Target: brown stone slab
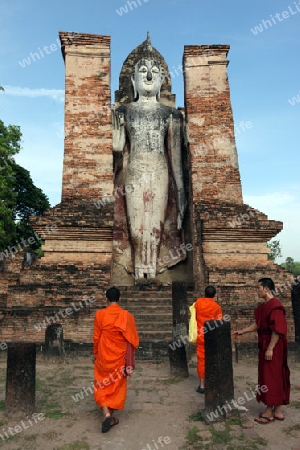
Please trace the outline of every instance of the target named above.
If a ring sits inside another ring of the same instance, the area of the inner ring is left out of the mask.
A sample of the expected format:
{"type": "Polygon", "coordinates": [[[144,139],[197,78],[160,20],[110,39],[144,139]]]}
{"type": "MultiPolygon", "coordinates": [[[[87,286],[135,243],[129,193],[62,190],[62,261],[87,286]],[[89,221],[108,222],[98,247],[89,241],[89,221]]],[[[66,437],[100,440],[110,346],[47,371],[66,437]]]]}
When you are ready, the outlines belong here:
{"type": "Polygon", "coordinates": [[[32,414],[35,410],[35,387],[36,365],[36,343],[8,343],[7,362],[6,391],[5,406],[7,415],[14,413],[22,412],[26,414],[32,414]]]}

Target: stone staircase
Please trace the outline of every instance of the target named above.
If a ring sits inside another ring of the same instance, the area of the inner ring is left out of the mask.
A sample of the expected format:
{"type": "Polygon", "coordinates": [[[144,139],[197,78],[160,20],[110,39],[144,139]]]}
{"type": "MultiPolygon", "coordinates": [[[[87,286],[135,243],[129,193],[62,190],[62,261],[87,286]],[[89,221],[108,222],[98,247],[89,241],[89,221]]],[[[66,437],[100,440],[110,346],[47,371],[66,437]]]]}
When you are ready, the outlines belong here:
{"type": "Polygon", "coordinates": [[[159,360],[168,357],[168,344],[172,339],[173,320],[172,303],[172,292],[171,287],[140,287],[137,286],[133,287],[119,287],[122,294],[120,304],[124,308],[134,315],[140,339],[140,343],[136,353],[136,358],[140,360],[159,360]]]}
{"type": "MultiPolygon", "coordinates": [[[[136,354],[137,359],[158,360],[168,357],[168,346],[173,338],[173,321],[172,298],[172,287],[155,286],[153,287],[148,286],[142,287],[137,286],[133,287],[119,287],[122,294],[120,305],[134,315],[140,339],[140,344],[136,354]]],[[[191,287],[188,291],[188,304],[191,301],[193,294],[191,287]]]]}

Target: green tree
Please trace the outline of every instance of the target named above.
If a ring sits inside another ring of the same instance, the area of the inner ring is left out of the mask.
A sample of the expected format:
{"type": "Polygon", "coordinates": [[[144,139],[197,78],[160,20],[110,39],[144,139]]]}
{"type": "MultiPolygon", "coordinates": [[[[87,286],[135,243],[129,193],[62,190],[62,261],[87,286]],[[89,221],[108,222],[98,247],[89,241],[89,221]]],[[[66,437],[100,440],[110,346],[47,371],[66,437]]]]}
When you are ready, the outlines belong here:
{"type": "Polygon", "coordinates": [[[291,272],[293,272],[294,264],[294,259],[290,257],[287,257],[285,263],[286,269],[290,271],[291,272]]]}
{"type": "Polygon", "coordinates": [[[290,271],[295,276],[299,276],[300,274],[300,262],[294,261],[294,259],[290,257],[287,257],[285,262],[280,265],[285,269],[290,271]]]}
{"type": "Polygon", "coordinates": [[[300,262],[294,262],[293,273],[295,276],[299,276],[300,274],[300,262]]]}
{"type": "MultiPolygon", "coordinates": [[[[35,216],[42,215],[44,211],[50,208],[50,204],[48,199],[41,189],[37,188],[34,184],[28,171],[22,167],[15,163],[12,164],[14,181],[13,192],[15,195],[16,203],[13,209],[13,214],[16,225],[17,236],[26,239],[33,235],[33,231],[29,224],[29,216],[35,216]]],[[[30,247],[35,249],[40,247],[40,243],[38,242],[30,247]]]]}
{"type": "Polygon", "coordinates": [[[268,259],[274,261],[275,261],[275,259],[282,256],[281,248],[279,240],[272,240],[274,241],[270,241],[267,243],[267,247],[270,249],[270,253],[268,255],[268,259]]]}
{"type": "Polygon", "coordinates": [[[20,151],[21,132],[19,127],[10,125],[6,127],[0,119],[0,247],[1,249],[10,243],[14,239],[16,238],[16,227],[14,221],[13,209],[16,204],[16,197],[13,191],[14,184],[13,167],[12,169],[13,156],[20,151]]]}
{"type": "MultiPolygon", "coordinates": [[[[3,250],[20,239],[25,239],[33,235],[34,232],[29,225],[29,216],[40,215],[51,206],[46,195],[38,188],[34,184],[28,171],[17,164],[14,159],[13,156],[19,152],[21,147],[21,135],[20,127],[11,125],[6,126],[0,119],[0,249],[3,250]]],[[[34,244],[32,248],[38,248],[39,244],[34,244]]]]}

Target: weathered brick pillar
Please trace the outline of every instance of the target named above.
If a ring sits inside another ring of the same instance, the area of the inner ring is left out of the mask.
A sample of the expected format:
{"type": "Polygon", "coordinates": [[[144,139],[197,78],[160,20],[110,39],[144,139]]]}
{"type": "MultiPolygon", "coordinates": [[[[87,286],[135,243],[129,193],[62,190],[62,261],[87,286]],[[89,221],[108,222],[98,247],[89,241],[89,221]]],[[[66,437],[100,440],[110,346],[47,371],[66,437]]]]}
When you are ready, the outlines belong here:
{"type": "Polygon", "coordinates": [[[205,46],[185,46],[183,59],[185,92],[185,106],[190,152],[191,178],[193,193],[193,201],[197,203],[201,201],[221,201],[239,204],[243,203],[237,152],[235,144],[233,116],[231,107],[227,68],[228,63],[227,56],[229,45],[215,45],[205,46]]]}
{"type": "Polygon", "coordinates": [[[28,414],[32,414],[35,410],[35,385],[36,363],[36,343],[12,343],[8,345],[7,362],[6,391],[6,397],[5,402],[6,414],[22,412],[28,414]]]}
{"type": "Polygon", "coordinates": [[[87,201],[99,199],[106,195],[111,195],[113,190],[113,167],[111,113],[110,73],[110,36],[77,33],[61,32],[59,34],[62,46],[62,51],[65,62],[65,138],[62,195],[62,201],[75,200],[83,200],[87,201]]]}
{"type": "Polygon", "coordinates": [[[190,201],[191,221],[193,232],[194,264],[194,277],[197,290],[203,290],[203,286],[208,283],[208,276],[205,266],[205,258],[202,252],[202,225],[194,208],[202,202],[216,203],[223,202],[243,204],[237,153],[235,145],[233,117],[230,100],[230,95],[227,72],[227,54],[229,49],[229,45],[194,45],[192,46],[185,46],[183,59],[185,94],[185,109],[189,148],[190,194],[190,201]]]}

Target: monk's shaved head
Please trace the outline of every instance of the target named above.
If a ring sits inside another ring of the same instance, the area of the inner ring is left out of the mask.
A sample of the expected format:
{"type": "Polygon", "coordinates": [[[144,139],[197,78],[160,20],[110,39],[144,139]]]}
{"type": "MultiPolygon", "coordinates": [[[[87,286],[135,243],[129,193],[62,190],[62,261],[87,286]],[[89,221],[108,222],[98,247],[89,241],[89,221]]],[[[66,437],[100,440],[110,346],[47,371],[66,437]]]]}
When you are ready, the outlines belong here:
{"type": "Polygon", "coordinates": [[[120,290],[115,287],[110,287],[106,292],[106,298],[111,302],[118,302],[120,297],[120,290]]]}
{"type": "Polygon", "coordinates": [[[214,286],[210,285],[205,288],[205,297],[208,298],[214,298],[216,294],[216,288],[214,286]]]}

